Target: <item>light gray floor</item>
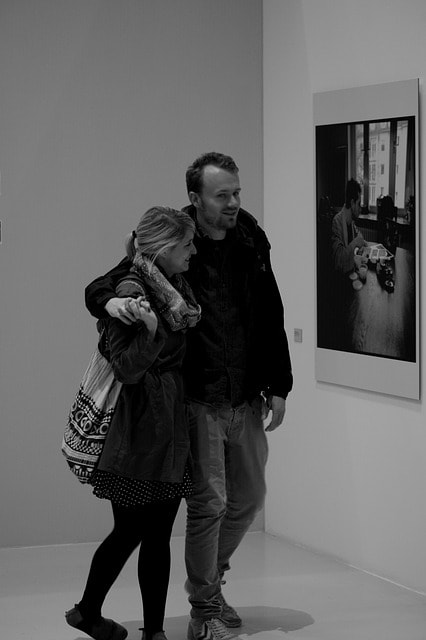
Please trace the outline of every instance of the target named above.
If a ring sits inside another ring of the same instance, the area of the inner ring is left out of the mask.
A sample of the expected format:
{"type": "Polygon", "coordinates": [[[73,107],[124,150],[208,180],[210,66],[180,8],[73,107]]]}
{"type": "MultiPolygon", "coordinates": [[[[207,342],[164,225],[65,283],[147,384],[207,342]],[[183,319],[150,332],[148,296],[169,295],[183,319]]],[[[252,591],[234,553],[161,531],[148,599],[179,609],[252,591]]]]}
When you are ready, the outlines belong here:
{"type": "MultiPolygon", "coordinates": [[[[224,587],[224,595],[238,610],[245,622],[238,635],[245,640],[312,640],[426,640],[426,598],[420,595],[291,544],[284,540],[261,533],[249,533],[234,558],[232,570],[224,587]]],[[[92,554],[97,545],[85,544],[47,547],[0,550],[0,637],[9,640],[74,640],[87,637],[64,624],[63,613],[79,599],[92,554]]],[[[133,555],[106,601],[104,614],[121,622],[129,631],[129,640],[140,640],[140,603],[136,579],[135,559],[133,555]]],[[[185,575],[183,560],[183,537],[172,539],[173,563],[165,626],[169,640],[185,640],[188,617],[188,605],[182,585],[185,575]]]]}

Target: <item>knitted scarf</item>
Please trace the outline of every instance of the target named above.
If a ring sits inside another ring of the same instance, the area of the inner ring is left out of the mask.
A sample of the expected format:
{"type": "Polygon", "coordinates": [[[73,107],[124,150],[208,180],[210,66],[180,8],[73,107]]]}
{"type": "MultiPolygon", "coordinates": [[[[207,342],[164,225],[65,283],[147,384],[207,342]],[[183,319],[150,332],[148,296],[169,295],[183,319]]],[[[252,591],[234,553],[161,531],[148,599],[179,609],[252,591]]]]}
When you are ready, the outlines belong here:
{"type": "MultiPolygon", "coordinates": [[[[186,280],[179,274],[174,274],[170,282],[155,264],[141,254],[136,254],[133,260],[133,265],[130,271],[138,276],[149,293],[149,297],[155,302],[156,309],[168,323],[173,331],[180,330],[195,326],[201,316],[201,308],[195,300],[192,290],[186,280]]],[[[142,287],[140,294],[144,294],[142,287]]]]}

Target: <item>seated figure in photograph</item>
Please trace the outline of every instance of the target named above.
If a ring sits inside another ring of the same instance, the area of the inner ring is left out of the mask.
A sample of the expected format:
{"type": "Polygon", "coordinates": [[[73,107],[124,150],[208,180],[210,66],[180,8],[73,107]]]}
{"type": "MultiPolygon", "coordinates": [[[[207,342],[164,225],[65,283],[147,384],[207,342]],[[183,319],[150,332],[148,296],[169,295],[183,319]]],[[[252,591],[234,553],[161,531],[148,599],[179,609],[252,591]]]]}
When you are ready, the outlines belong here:
{"type": "Polygon", "coordinates": [[[355,223],[359,216],[361,211],[361,186],[356,180],[351,179],[347,182],[345,194],[345,203],[341,211],[334,216],[332,223],[331,237],[332,255],[334,266],[337,271],[343,274],[349,274],[359,267],[359,263],[362,259],[357,256],[355,250],[364,247],[366,243],[361,233],[356,226],[355,223]]]}

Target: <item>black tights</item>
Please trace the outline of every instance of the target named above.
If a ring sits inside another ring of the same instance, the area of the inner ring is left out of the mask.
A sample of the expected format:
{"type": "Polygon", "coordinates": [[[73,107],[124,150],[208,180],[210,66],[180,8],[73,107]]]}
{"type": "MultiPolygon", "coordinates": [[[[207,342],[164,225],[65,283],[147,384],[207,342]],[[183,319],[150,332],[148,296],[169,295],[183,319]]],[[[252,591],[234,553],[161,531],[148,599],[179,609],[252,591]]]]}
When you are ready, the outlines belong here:
{"type": "Polygon", "coordinates": [[[139,544],[138,575],[143,607],[144,627],[148,637],[153,633],[163,629],[165,609],[170,572],[170,539],[172,528],[180,504],[179,500],[161,502],[132,507],[122,507],[112,504],[114,519],[114,527],[112,531],[95,552],[83,596],[78,606],[83,618],[89,622],[99,620],[103,603],[108,592],[120,573],[126,562],[139,544]]]}

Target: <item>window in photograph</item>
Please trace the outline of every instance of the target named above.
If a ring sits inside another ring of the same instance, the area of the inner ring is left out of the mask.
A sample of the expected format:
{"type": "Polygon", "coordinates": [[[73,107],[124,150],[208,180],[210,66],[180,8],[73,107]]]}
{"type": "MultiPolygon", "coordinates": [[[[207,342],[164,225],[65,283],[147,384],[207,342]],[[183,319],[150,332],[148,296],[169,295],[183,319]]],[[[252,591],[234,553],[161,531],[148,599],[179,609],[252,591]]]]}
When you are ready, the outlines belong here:
{"type": "Polygon", "coordinates": [[[349,129],[349,140],[354,140],[355,154],[353,169],[349,167],[351,175],[356,175],[357,180],[363,188],[362,201],[363,207],[368,203],[369,212],[376,213],[377,207],[377,198],[389,195],[393,198],[399,217],[405,217],[408,198],[412,192],[413,184],[412,170],[407,161],[410,149],[410,135],[413,136],[413,128],[408,119],[396,119],[377,122],[367,122],[347,125],[349,129]]]}

